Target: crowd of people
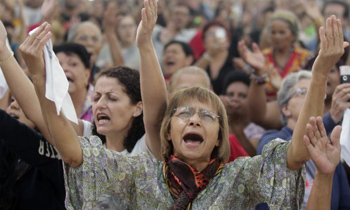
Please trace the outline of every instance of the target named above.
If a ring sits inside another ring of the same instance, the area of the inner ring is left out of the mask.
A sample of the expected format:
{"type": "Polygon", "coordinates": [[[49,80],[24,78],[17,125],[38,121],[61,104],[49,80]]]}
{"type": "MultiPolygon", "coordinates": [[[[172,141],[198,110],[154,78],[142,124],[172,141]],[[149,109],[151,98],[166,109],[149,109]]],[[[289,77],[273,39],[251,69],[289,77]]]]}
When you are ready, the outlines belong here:
{"type": "Polygon", "coordinates": [[[350,65],[350,29],[349,20],[350,1],[344,0],[192,0],[0,0],[0,209],[257,209],[350,209],[350,164],[341,153],[340,138],[344,129],[350,129],[350,125],[341,127],[346,110],[350,107],[350,83],[341,83],[340,67],[350,65]],[[64,89],[67,82],[67,94],[78,121],[71,121],[71,113],[58,109],[57,102],[49,99],[48,92],[51,88],[64,89]],[[52,69],[64,72],[64,81],[57,77],[55,83],[48,78],[52,69]]]}

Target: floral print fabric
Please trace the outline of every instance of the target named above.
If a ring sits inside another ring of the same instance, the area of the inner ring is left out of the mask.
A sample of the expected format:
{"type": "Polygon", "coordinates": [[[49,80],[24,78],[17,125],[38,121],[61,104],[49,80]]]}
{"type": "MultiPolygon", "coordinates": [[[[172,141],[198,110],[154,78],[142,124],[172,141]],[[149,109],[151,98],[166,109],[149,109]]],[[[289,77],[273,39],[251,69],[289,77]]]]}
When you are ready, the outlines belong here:
{"type": "MultiPolygon", "coordinates": [[[[169,192],[162,173],[162,163],[146,153],[132,157],[128,157],[104,148],[99,137],[93,136],[89,138],[81,138],[81,143],[83,154],[83,164],[76,168],[71,168],[65,164],[66,200],[67,209],[166,209],[172,206],[174,201],[169,192]]],[[[221,173],[214,177],[207,187],[197,197],[192,204],[192,209],[249,209],[262,202],[267,202],[271,209],[299,209],[303,199],[305,183],[305,174],[302,170],[292,171],[287,168],[286,163],[287,151],[290,143],[284,141],[280,139],[276,139],[265,146],[262,156],[248,157],[241,157],[226,165],[221,173]]]]}

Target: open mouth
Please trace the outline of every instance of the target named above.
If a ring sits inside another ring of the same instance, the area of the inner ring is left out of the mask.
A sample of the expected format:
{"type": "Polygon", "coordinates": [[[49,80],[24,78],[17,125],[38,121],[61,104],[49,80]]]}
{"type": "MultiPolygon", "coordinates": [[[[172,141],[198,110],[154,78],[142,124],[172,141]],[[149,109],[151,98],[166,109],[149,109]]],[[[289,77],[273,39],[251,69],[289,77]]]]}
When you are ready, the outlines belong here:
{"type": "Polygon", "coordinates": [[[175,64],[175,62],[173,61],[167,61],[166,64],[168,67],[174,66],[175,64]]]}
{"type": "Polygon", "coordinates": [[[186,134],[183,138],[183,141],[187,144],[185,145],[193,146],[197,146],[203,142],[204,141],[203,137],[199,134],[195,133],[190,133],[186,134]]]}
{"type": "Polygon", "coordinates": [[[20,117],[16,115],[11,113],[10,115],[9,113],[10,116],[18,120],[19,118],[20,117]]]}
{"type": "Polygon", "coordinates": [[[97,116],[97,120],[99,123],[103,123],[111,121],[110,120],[109,116],[105,115],[107,114],[100,113],[102,114],[98,114],[97,116]]]}
{"type": "Polygon", "coordinates": [[[69,82],[73,83],[74,81],[71,77],[67,76],[66,75],[68,82],[69,82]]]}

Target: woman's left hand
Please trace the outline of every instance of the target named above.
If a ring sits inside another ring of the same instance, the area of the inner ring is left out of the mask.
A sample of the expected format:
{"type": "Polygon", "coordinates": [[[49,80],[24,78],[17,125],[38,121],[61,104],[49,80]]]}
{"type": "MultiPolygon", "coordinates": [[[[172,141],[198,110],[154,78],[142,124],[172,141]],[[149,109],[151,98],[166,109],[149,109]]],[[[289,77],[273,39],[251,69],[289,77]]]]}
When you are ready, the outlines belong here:
{"type": "Polygon", "coordinates": [[[157,20],[157,4],[158,0],[144,0],[144,7],[141,12],[142,18],[137,30],[136,43],[139,48],[150,43],[151,43],[153,30],[157,20]]]}
{"type": "Polygon", "coordinates": [[[339,126],[335,127],[331,135],[331,141],[328,137],[322,121],[322,117],[316,117],[318,118],[311,117],[309,122],[307,125],[307,129],[306,134],[304,137],[304,141],[307,149],[310,154],[311,158],[315,164],[317,169],[320,174],[324,174],[326,175],[333,174],[340,160],[340,139],[341,127],[339,126]]]}

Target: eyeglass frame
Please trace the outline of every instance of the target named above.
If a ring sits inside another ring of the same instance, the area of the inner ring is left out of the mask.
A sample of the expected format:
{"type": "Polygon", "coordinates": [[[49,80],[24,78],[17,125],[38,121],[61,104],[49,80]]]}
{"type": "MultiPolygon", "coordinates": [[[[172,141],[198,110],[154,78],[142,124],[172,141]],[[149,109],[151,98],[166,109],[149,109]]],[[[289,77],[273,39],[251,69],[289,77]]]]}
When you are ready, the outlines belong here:
{"type": "Polygon", "coordinates": [[[291,98],[293,98],[295,96],[306,96],[308,89],[309,88],[304,87],[300,87],[298,88],[289,95],[291,96],[289,96],[287,101],[289,102],[291,98]]]}
{"type": "Polygon", "coordinates": [[[214,113],[214,112],[210,110],[204,109],[200,109],[198,112],[194,107],[186,106],[181,106],[183,107],[178,107],[173,109],[173,115],[171,116],[175,116],[177,117],[183,121],[186,122],[190,119],[197,113],[198,113],[198,116],[201,121],[207,123],[213,123],[217,120],[216,119],[220,120],[221,118],[222,117],[214,113]],[[176,114],[176,110],[177,111],[182,108],[187,109],[193,110],[188,117],[184,118],[178,115],[182,114],[180,113],[176,114]],[[213,119],[210,121],[209,121],[205,119],[204,118],[203,114],[209,114],[213,119]]]}

